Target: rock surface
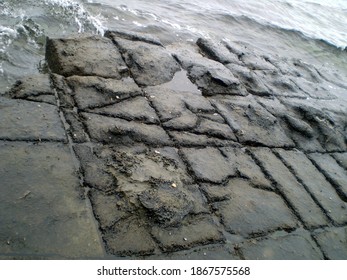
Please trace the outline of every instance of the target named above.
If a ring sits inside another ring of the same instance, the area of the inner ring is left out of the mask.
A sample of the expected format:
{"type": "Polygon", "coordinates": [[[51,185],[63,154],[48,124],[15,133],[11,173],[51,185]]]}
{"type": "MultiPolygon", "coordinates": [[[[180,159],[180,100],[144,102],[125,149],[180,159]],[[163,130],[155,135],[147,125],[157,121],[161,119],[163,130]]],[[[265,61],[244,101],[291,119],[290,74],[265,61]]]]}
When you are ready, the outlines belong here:
{"type": "Polygon", "coordinates": [[[5,226],[0,228],[0,259],[18,258],[69,259],[99,258],[184,259],[346,259],[347,187],[347,118],[346,85],[328,73],[304,62],[261,52],[241,42],[222,42],[200,39],[195,43],[176,43],[165,47],[159,40],[140,34],[109,30],[104,36],[79,36],[47,40],[46,58],[50,73],[26,77],[16,83],[0,100],[0,172],[1,178],[0,219],[5,226]]]}

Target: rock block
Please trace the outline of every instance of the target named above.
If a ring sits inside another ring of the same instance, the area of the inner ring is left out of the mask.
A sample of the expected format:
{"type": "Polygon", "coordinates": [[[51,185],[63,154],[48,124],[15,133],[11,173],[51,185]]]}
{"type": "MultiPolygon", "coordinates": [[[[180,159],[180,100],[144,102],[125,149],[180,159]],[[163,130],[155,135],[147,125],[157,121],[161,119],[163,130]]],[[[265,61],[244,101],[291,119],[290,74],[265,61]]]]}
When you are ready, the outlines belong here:
{"type": "Polygon", "coordinates": [[[263,234],[280,229],[291,229],[296,227],[297,222],[294,216],[284,202],[281,197],[274,193],[268,191],[252,188],[248,182],[240,179],[236,179],[230,181],[225,188],[227,188],[231,199],[215,203],[213,207],[217,209],[217,214],[221,217],[221,221],[229,232],[235,234],[239,234],[243,236],[249,236],[263,234]]]}
{"type": "Polygon", "coordinates": [[[315,167],[312,163],[302,152],[296,151],[287,151],[280,149],[276,151],[279,155],[286,163],[307,188],[310,193],[312,194],[319,204],[320,206],[324,208],[325,212],[335,223],[340,224],[347,222],[347,206],[346,202],[342,201],[334,189],[325,178],[315,167]]]}
{"type": "Polygon", "coordinates": [[[336,153],[332,154],[332,155],[341,166],[347,170],[347,152],[343,153],[336,153]]]}
{"type": "Polygon", "coordinates": [[[324,175],[333,185],[336,189],[341,198],[347,203],[347,171],[338,164],[329,154],[324,154],[314,153],[309,155],[309,157],[324,175]]]}
{"type": "Polygon", "coordinates": [[[320,230],[315,233],[314,236],[321,248],[324,253],[329,259],[334,260],[347,260],[347,227],[343,227],[341,228],[329,228],[324,230],[320,230]]]}
{"type": "Polygon", "coordinates": [[[46,48],[46,60],[50,69],[52,72],[66,77],[75,75],[84,76],[96,76],[110,78],[120,79],[124,76],[128,76],[128,69],[122,58],[122,56],[112,42],[112,41],[106,38],[98,36],[80,36],[78,37],[57,39],[49,38],[47,39],[46,48]]]}
{"type": "Polygon", "coordinates": [[[236,167],[234,162],[229,162],[221,153],[218,149],[209,147],[204,149],[186,148],[181,149],[182,152],[194,174],[198,180],[211,182],[216,183],[221,183],[229,177],[236,175],[236,167]]]}
{"type": "Polygon", "coordinates": [[[241,249],[244,256],[247,260],[323,260],[324,258],[321,252],[312,239],[309,233],[305,231],[301,232],[298,231],[287,235],[274,237],[268,237],[262,240],[258,241],[250,241],[244,244],[244,247],[241,249]]]}
{"type": "Polygon", "coordinates": [[[266,171],[273,179],[276,183],[277,188],[285,198],[297,214],[300,217],[307,227],[318,227],[327,224],[327,219],[321,210],[303,186],[299,183],[295,177],[280,160],[272,153],[270,149],[264,148],[250,150],[266,171]]]}
{"type": "Polygon", "coordinates": [[[85,77],[73,76],[66,79],[67,84],[70,86],[70,91],[66,94],[72,95],[76,102],[79,109],[83,110],[88,108],[92,109],[114,104],[128,98],[138,96],[143,94],[140,89],[136,84],[133,79],[129,78],[124,79],[120,80],[110,79],[106,79],[98,77],[85,77]]]}
{"type": "Polygon", "coordinates": [[[162,84],[171,80],[176,72],[180,70],[180,66],[165,48],[161,46],[149,44],[145,42],[137,41],[131,41],[120,38],[113,37],[113,40],[119,49],[125,61],[129,68],[132,75],[138,85],[143,86],[150,86],[162,84]]]}
{"type": "Polygon", "coordinates": [[[37,259],[42,258],[69,259],[104,258],[103,248],[93,216],[92,209],[87,206],[79,181],[68,146],[60,143],[40,143],[36,144],[15,142],[17,143],[0,143],[0,174],[1,180],[0,189],[1,193],[0,204],[0,217],[1,221],[0,234],[0,250],[1,254],[37,259]]]}
{"type": "Polygon", "coordinates": [[[192,248],[196,246],[209,244],[214,243],[219,243],[224,241],[224,237],[221,233],[217,226],[210,217],[206,216],[198,216],[193,218],[187,219],[183,221],[183,225],[179,227],[174,227],[162,228],[157,226],[153,227],[151,232],[153,236],[158,242],[161,249],[165,252],[171,252],[186,249],[192,248]]]}
{"type": "Polygon", "coordinates": [[[149,125],[133,121],[128,121],[117,118],[112,118],[90,113],[82,113],[83,118],[88,130],[88,132],[92,140],[103,143],[131,144],[136,142],[147,143],[153,145],[170,145],[171,141],[169,137],[161,127],[156,125],[149,125]]]}
{"type": "Polygon", "coordinates": [[[0,97],[0,116],[1,120],[0,127],[0,139],[9,140],[24,140],[39,141],[43,140],[52,141],[66,141],[65,131],[58,112],[57,107],[46,103],[41,103],[22,100],[14,100],[0,97]]]}

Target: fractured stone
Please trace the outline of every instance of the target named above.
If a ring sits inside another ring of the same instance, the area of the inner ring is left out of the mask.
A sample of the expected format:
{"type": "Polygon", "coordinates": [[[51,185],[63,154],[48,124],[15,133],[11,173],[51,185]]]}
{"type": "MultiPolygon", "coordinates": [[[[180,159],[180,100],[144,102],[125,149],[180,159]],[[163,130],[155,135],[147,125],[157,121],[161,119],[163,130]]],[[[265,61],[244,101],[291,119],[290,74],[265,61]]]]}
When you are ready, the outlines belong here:
{"type": "Polygon", "coordinates": [[[145,42],[137,41],[131,41],[120,38],[113,37],[113,39],[123,56],[125,61],[129,68],[134,79],[138,85],[145,86],[150,86],[162,84],[171,80],[176,72],[180,70],[180,66],[170,54],[161,46],[149,44],[145,42]]]}
{"type": "Polygon", "coordinates": [[[315,153],[308,156],[315,164],[328,180],[333,184],[341,198],[347,203],[347,171],[343,168],[328,154],[323,154],[315,153]]]}
{"type": "Polygon", "coordinates": [[[291,139],[287,136],[282,128],[279,124],[277,118],[272,115],[252,99],[241,97],[239,98],[227,99],[220,101],[215,101],[214,103],[220,113],[226,120],[233,130],[236,136],[241,143],[255,143],[265,145],[269,147],[292,147],[294,144],[291,139]]]}
{"type": "Polygon", "coordinates": [[[212,137],[205,135],[196,134],[184,131],[169,131],[168,133],[174,140],[178,145],[185,147],[203,147],[210,146],[217,147],[230,146],[230,145],[234,146],[237,144],[233,141],[227,140],[212,137]]]}
{"type": "Polygon", "coordinates": [[[300,217],[307,227],[316,227],[326,225],[327,221],[322,211],[314,201],[310,195],[301,184],[297,181],[295,177],[280,160],[272,153],[270,149],[264,148],[260,148],[256,149],[251,149],[251,151],[269,175],[277,182],[276,187],[282,194],[300,217]]]}
{"type": "Polygon", "coordinates": [[[112,42],[112,41],[106,38],[98,36],[80,36],[71,38],[57,39],[48,38],[46,45],[46,60],[51,71],[54,73],[65,76],[71,76],[75,75],[84,76],[96,76],[110,78],[120,79],[124,76],[128,76],[128,69],[122,58],[122,56],[112,42]]]}
{"type": "Polygon", "coordinates": [[[156,125],[149,125],[133,121],[128,121],[121,119],[107,117],[95,114],[86,113],[82,113],[83,118],[88,130],[90,137],[95,141],[106,143],[129,144],[136,142],[140,142],[157,145],[170,145],[171,141],[169,137],[161,127],[156,125]]]}
{"type": "Polygon", "coordinates": [[[237,140],[233,132],[230,127],[226,124],[217,123],[217,122],[206,119],[202,119],[194,130],[194,132],[208,135],[214,137],[236,141],[238,141],[237,140]]]}
{"type": "Polygon", "coordinates": [[[268,191],[252,188],[248,182],[240,179],[230,180],[227,186],[231,199],[215,203],[213,207],[217,209],[217,214],[220,215],[222,222],[226,228],[226,230],[234,234],[239,234],[243,236],[262,234],[279,229],[291,229],[296,227],[297,222],[294,216],[284,202],[281,197],[274,193],[268,191]]]}
{"type": "Polygon", "coordinates": [[[64,115],[66,121],[69,125],[69,127],[67,130],[72,138],[74,142],[79,143],[87,142],[89,136],[85,133],[84,129],[83,124],[78,115],[75,111],[66,109],[63,109],[64,115]]]}
{"type": "Polygon", "coordinates": [[[103,248],[93,216],[92,209],[88,207],[83,194],[69,148],[61,143],[6,143],[0,143],[0,174],[1,180],[0,189],[1,193],[0,202],[0,218],[1,222],[0,233],[0,251],[3,255],[27,258],[82,259],[91,258],[104,258],[103,248]]]}
{"type": "Polygon", "coordinates": [[[226,156],[230,162],[235,162],[237,169],[241,175],[251,180],[253,185],[263,187],[261,188],[273,189],[271,182],[267,179],[263,173],[260,168],[253,160],[243,149],[237,148],[233,148],[227,147],[229,148],[221,148],[221,150],[225,156],[226,156]]]}
{"type": "Polygon", "coordinates": [[[322,231],[321,230],[314,234],[314,236],[321,248],[324,253],[329,259],[334,260],[347,260],[347,227],[343,227],[341,228],[329,228],[322,231]]]}
{"type": "Polygon", "coordinates": [[[224,237],[221,233],[217,226],[210,217],[206,216],[199,216],[183,220],[183,225],[179,227],[173,227],[163,228],[156,226],[152,228],[152,234],[159,243],[159,245],[164,252],[171,252],[186,249],[192,248],[199,245],[204,245],[214,243],[220,243],[224,241],[224,237]]]}
{"type": "Polygon", "coordinates": [[[332,155],[339,164],[347,170],[347,152],[343,153],[336,153],[332,154],[332,155]]]}
{"type": "Polygon", "coordinates": [[[133,79],[129,78],[124,79],[120,80],[112,79],[106,79],[99,77],[85,77],[73,76],[66,79],[67,83],[73,91],[67,93],[73,95],[79,109],[84,110],[82,109],[101,107],[114,104],[118,102],[128,98],[138,96],[143,94],[140,89],[136,84],[133,79]]]}
{"type": "Polygon", "coordinates": [[[221,183],[229,177],[236,175],[236,167],[234,163],[227,160],[221,153],[218,149],[209,147],[204,149],[186,148],[181,149],[191,168],[195,175],[199,180],[212,182],[217,183],[221,183]]]}
{"type": "Polygon", "coordinates": [[[311,193],[325,210],[327,215],[336,223],[341,224],[347,222],[347,203],[341,200],[336,191],[329,183],[325,178],[315,167],[312,163],[302,152],[296,151],[287,151],[279,149],[275,151],[280,155],[280,156],[290,167],[308,189],[311,193]]]}
{"type": "Polygon", "coordinates": [[[246,260],[323,260],[324,258],[321,252],[312,239],[309,233],[305,231],[301,232],[295,232],[287,235],[281,236],[271,236],[259,241],[250,241],[247,243],[245,243],[241,250],[246,260]]]}
{"type": "Polygon", "coordinates": [[[0,116],[1,120],[0,127],[0,139],[9,140],[26,140],[39,141],[43,140],[52,141],[66,141],[65,131],[58,112],[57,107],[46,103],[41,103],[23,100],[14,100],[0,97],[0,116]]]}

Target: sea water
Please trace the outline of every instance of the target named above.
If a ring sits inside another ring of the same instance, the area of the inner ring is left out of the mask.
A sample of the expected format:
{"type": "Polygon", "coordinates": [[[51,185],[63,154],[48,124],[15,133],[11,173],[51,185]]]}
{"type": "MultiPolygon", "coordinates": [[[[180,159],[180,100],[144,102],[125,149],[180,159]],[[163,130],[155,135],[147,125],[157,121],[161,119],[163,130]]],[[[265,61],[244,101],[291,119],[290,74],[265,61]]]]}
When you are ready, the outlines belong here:
{"type": "Polygon", "coordinates": [[[112,0],[0,0],[0,93],[5,92],[17,78],[42,71],[46,37],[60,37],[78,33],[104,34],[107,29],[114,29],[156,35],[165,45],[180,41],[194,42],[199,36],[213,40],[239,41],[249,44],[267,53],[299,58],[319,66],[334,69],[347,78],[347,0],[192,0],[188,1],[172,0],[151,1],[137,0],[124,1],[112,0]]]}

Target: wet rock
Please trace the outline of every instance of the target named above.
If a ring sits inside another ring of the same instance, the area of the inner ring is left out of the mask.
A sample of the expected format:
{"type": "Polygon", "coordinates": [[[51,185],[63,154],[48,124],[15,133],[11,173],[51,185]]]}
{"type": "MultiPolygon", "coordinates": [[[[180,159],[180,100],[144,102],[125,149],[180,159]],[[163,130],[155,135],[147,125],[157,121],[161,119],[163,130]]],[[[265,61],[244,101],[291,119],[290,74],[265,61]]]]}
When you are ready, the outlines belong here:
{"type": "Polygon", "coordinates": [[[171,185],[165,185],[158,188],[151,189],[143,192],[139,195],[139,199],[141,203],[154,217],[157,222],[166,226],[179,224],[185,216],[190,213],[193,208],[193,204],[184,193],[176,188],[171,187],[171,185]]]}
{"type": "Polygon", "coordinates": [[[183,112],[180,116],[163,123],[163,127],[170,130],[190,130],[196,127],[198,121],[198,117],[194,114],[187,110],[188,111],[183,112]]]}
{"type": "Polygon", "coordinates": [[[136,142],[140,142],[155,145],[169,145],[171,142],[168,135],[166,133],[160,126],[154,125],[149,125],[133,121],[128,121],[117,118],[112,118],[90,113],[82,113],[86,125],[90,136],[95,141],[105,143],[130,144],[136,142]]]}
{"type": "Polygon", "coordinates": [[[139,121],[148,124],[159,124],[159,119],[156,114],[155,110],[150,106],[148,101],[145,97],[140,96],[133,98],[129,99],[110,105],[105,106],[100,108],[96,108],[91,110],[86,111],[90,112],[103,115],[112,117],[121,118],[130,121],[139,121]]]}
{"type": "Polygon", "coordinates": [[[124,76],[128,76],[128,69],[122,58],[122,56],[114,45],[111,40],[98,36],[80,36],[71,38],[57,39],[47,38],[46,49],[46,60],[50,69],[52,72],[66,77],[75,75],[84,76],[96,76],[110,78],[120,79],[124,76]]]}
{"type": "Polygon", "coordinates": [[[324,175],[333,185],[336,189],[341,198],[347,203],[347,171],[340,166],[338,164],[329,154],[314,153],[309,155],[309,157],[324,175]]]}
{"type": "Polygon", "coordinates": [[[332,154],[332,155],[339,164],[347,170],[347,152],[345,153],[336,153],[332,154]]]}
{"type": "Polygon", "coordinates": [[[109,252],[115,255],[121,256],[142,255],[148,255],[153,254],[157,246],[156,245],[146,227],[142,222],[134,217],[130,217],[119,222],[115,224],[113,228],[106,231],[103,237],[106,243],[107,248],[109,252]]]}
{"type": "Polygon", "coordinates": [[[158,85],[170,81],[176,72],[180,70],[180,67],[173,57],[161,46],[153,45],[144,42],[127,40],[113,37],[113,41],[115,42],[131,72],[132,76],[138,85],[143,86],[158,85]]]}
{"type": "Polygon", "coordinates": [[[231,148],[222,148],[221,150],[223,154],[227,157],[230,162],[234,162],[238,171],[240,175],[247,178],[251,180],[251,183],[256,186],[268,189],[273,189],[271,182],[267,179],[263,173],[260,168],[248,154],[243,149],[237,148],[231,148]]]}
{"type": "Polygon", "coordinates": [[[233,63],[241,63],[236,55],[232,53],[227,49],[223,43],[217,43],[219,44],[214,43],[211,41],[203,38],[199,38],[196,43],[199,47],[206,55],[208,57],[219,62],[224,64],[233,63]]]}
{"type": "Polygon", "coordinates": [[[314,236],[324,253],[329,259],[334,260],[347,260],[347,252],[346,248],[347,242],[347,230],[346,226],[341,228],[331,228],[323,230],[319,230],[314,236]]]}
{"type": "Polygon", "coordinates": [[[164,252],[171,252],[186,249],[192,248],[199,245],[203,245],[215,243],[219,243],[224,241],[224,237],[219,230],[215,223],[207,216],[201,216],[187,219],[183,221],[183,225],[179,227],[166,228],[162,228],[157,226],[153,227],[151,232],[154,237],[159,243],[159,245],[164,252]]]}
{"type": "Polygon", "coordinates": [[[235,98],[231,99],[226,99],[222,101],[215,102],[216,107],[233,130],[240,143],[261,144],[270,147],[293,147],[294,145],[291,139],[287,136],[282,128],[279,124],[277,118],[275,117],[258,104],[253,99],[247,98],[235,98]]]}
{"type": "Polygon", "coordinates": [[[24,99],[32,101],[43,102],[54,105],[56,105],[55,93],[50,84],[50,79],[49,75],[45,74],[39,74],[37,75],[29,76],[21,80],[17,81],[11,89],[7,94],[9,97],[17,99],[24,99]]]}
{"type": "Polygon", "coordinates": [[[229,146],[233,146],[237,145],[236,142],[228,140],[221,139],[204,135],[196,134],[184,131],[169,131],[168,133],[174,140],[178,145],[185,147],[204,147],[209,146],[218,147],[229,146]]]}
{"type": "Polygon", "coordinates": [[[327,224],[327,219],[321,210],[303,186],[299,183],[295,177],[279,159],[272,153],[270,149],[264,148],[259,148],[257,149],[252,149],[251,151],[272,179],[277,183],[276,187],[285,198],[298,216],[301,218],[307,227],[317,227],[327,224]]]}
{"type": "Polygon", "coordinates": [[[202,119],[194,130],[194,132],[208,135],[209,136],[225,139],[229,139],[235,141],[237,141],[236,137],[231,129],[228,125],[224,124],[217,123],[213,121],[205,119],[202,119]]]}
{"type": "Polygon", "coordinates": [[[337,194],[335,189],[331,186],[325,178],[306,156],[302,152],[296,151],[285,151],[280,149],[276,151],[280,156],[290,167],[294,171],[296,175],[308,189],[310,192],[318,202],[320,206],[324,208],[326,215],[330,217],[335,223],[340,224],[347,222],[347,204],[341,200],[337,194]]]}
{"type": "Polygon", "coordinates": [[[119,30],[109,30],[105,32],[104,36],[110,39],[122,38],[127,40],[134,41],[139,41],[144,42],[155,45],[162,46],[163,46],[159,39],[149,35],[145,34],[141,34],[133,32],[128,31],[126,32],[119,30]]]}
{"type": "Polygon", "coordinates": [[[131,216],[132,211],[134,211],[134,207],[128,205],[127,201],[122,197],[118,194],[114,194],[108,195],[98,190],[92,189],[89,194],[90,199],[93,207],[95,217],[99,222],[100,227],[105,230],[109,229],[118,222],[131,216]]]}
{"type": "Polygon", "coordinates": [[[252,240],[244,244],[241,250],[244,256],[247,260],[320,260],[324,259],[323,255],[312,239],[309,233],[305,231],[299,232],[299,231],[288,235],[280,236],[274,236],[268,237],[262,240],[256,241],[252,240]]]}
{"type": "Polygon", "coordinates": [[[0,234],[0,251],[3,256],[36,259],[40,258],[71,259],[104,258],[103,245],[99,239],[99,235],[92,212],[82,195],[79,181],[70,151],[68,146],[61,143],[49,143],[1,142],[0,147],[0,174],[1,180],[0,189],[1,193],[0,202],[0,217],[1,221],[0,234]]]}
{"type": "Polygon", "coordinates": [[[0,127],[0,139],[7,140],[24,140],[39,141],[43,140],[54,141],[66,141],[66,135],[56,106],[45,103],[41,103],[22,100],[14,100],[0,97],[0,116],[1,120],[0,127]]]}
{"type": "Polygon", "coordinates": [[[104,106],[111,105],[128,98],[138,96],[143,94],[140,89],[131,78],[128,78],[120,80],[110,79],[106,79],[98,77],[85,77],[73,76],[66,79],[66,80],[72,91],[67,93],[72,95],[76,101],[77,105],[79,109],[95,108],[99,108],[104,106]]]}
{"type": "Polygon", "coordinates": [[[87,142],[88,140],[88,135],[85,133],[82,121],[80,120],[79,116],[75,111],[66,109],[63,109],[65,119],[69,126],[69,127],[67,131],[70,132],[70,135],[75,143],[80,143],[87,142]]]}
{"type": "Polygon", "coordinates": [[[89,186],[96,189],[103,191],[107,193],[113,193],[117,186],[117,179],[113,177],[107,169],[106,163],[94,153],[92,151],[89,147],[82,145],[74,146],[74,150],[80,160],[81,166],[83,172],[84,182],[89,186]]]}
{"type": "Polygon", "coordinates": [[[227,188],[232,201],[223,201],[214,203],[214,207],[218,209],[217,212],[221,217],[222,222],[228,231],[234,234],[239,234],[243,236],[256,235],[279,229],[290,229],[296,227],[297,221],[280,196],[272,192],[253,188],[246,181],[238,179],[231,180],[225,188],[227,188]]]}
{"type": "Polygon", "coordinates": [[[332,86],[329,87],[324,84],[317,84],[316,82],[312,82],[300,77],[295,77],[297,78],[291,78],[292,81],[303,91],[307,94],[308,94],[310,98],[319,99],[335,99],[337,98],[334,94],[330,93],[334,91],[332,86]]]}
{"type": "Polygon", "coordinates": [[[236,169],[234,163],[226,160],[218,149],[207,147],[209,148],[202,149],[186,148],[182,149],[182,153],[183,153],[196,177],[200,180],[205,181],[220,183],[227,179],[228,177],[236,174],[236,169]]]}
{"type": "Polygon", "coordinates": [[[51,74],[51,77],[52,83],[57,92],[59,103],[59,107],[64,108],[71,110],[76,106],[75,101],[72,96],[72,91],[69,86],[68,86],[64,77],[60,75],[55,74],[51,74]]]}
{"type": "Polygon", "coordinates": [[[222,185],[206,184],[202,184],[201,190],[202,190],[208,201],[210,203],[218,202],[228,200],[230,204],[231,203],[233,202],[229,201],[232,199],[231,195],[230,188],[226,187],[222,185]]]}

